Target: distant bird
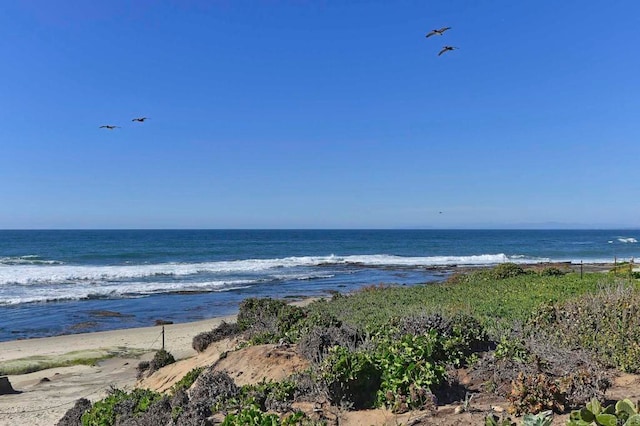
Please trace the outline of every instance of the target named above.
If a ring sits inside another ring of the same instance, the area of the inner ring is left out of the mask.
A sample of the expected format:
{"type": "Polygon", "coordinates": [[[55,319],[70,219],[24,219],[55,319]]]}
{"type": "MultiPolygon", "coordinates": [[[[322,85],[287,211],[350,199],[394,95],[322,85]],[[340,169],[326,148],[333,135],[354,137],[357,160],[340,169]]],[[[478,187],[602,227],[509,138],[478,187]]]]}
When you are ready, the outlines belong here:
{"type": "Polygon", "coordinates": [[[444,46],[440,52],[438,53],[438,57],[439,56],[448,51],[451,51],[455,49],[459,49],[457,47],[449,46],[444,46]]]}
{"type": "Polygon", "coordinates": [[[146,120],[151,119],[148,117],[137,117],[139,118],[135,118],[130,121],[144,122],[146,120]]]}
{"type": "Polygon", "coordinates": [[[442,28],[433,30],[427,34],[426,33],[426,38],[428,38],[434,35],[443,35],[443,33],[452,28],[450,27],[444,27],[442,28]]]}
{"type": "Polygon", "coordinates": [[[103,125],[98,128],[105,128],[109,130],[112,130],[116,128],[120,128],[120,126],[110,125],[103,125]]]}

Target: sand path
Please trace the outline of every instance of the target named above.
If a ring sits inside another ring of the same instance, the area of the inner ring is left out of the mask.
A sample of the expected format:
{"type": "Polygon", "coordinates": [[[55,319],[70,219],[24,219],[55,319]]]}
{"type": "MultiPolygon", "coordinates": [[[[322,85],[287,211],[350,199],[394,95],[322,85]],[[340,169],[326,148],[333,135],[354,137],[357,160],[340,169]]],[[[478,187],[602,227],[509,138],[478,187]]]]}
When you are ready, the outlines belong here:
{"type": "MultiPolygon", "coordinates": [[[[96,366],[78,365],[48,369],[32,373],[8,376],[13,388],[21,393],[0,396],[0,425],[54,425],[75,402],[82,397],[95,401],[104,397],[111,386],[128,389],[132,388],[136,380],[136,367],[141,359],[151,359],[151,351],[162,347],[161,326],[150,327],[60,336],[46,338],[0,342],[0,367],[25,363],[56,361],[63,359],[71,352],[79,356],[97,354],[119,354],[112,358],[99,362],[96,366]],[[132,358],[128,354],[145,352],[142,358],[132,358]]],[[[192,338],[199,333],[211,330],[224,320],[228,322],[236,320],[233,316],[189,323],[165,325],[165,348],[179,360],[197,354],[191,347],[192,338]]]]}

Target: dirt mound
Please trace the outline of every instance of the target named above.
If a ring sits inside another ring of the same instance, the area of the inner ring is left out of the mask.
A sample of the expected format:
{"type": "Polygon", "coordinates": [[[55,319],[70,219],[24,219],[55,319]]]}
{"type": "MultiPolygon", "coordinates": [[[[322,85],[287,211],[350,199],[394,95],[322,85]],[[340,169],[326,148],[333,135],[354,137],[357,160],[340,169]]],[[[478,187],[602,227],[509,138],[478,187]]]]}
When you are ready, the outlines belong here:
{"type": "Polygon", "coordinates": [[[224,358],[219,360],[213,368],[216,371],[224,371],[232,377],[237,385],[255,384],[262,381],[281,381],[296,372],[301,371],[309,367],[309,362],[298,355],[294,347],[284,347],[272,344],[251,346],[227,354],[224,358]]]}
{"type": "Polygon", "coordinates": [[[229,351],[233,351],[239,342],[235,340],[226,339],[213,344],[203,352],[196,355],[190,358],[178,361],[158,370],[151,375],[137,382],[135,387],[142,388],[146,388],[160,392],[164,392],[170,389],[174,384],[185,376],[191,370],[198,367],[207,367],[219,361],[221,356],[229,351]]]}

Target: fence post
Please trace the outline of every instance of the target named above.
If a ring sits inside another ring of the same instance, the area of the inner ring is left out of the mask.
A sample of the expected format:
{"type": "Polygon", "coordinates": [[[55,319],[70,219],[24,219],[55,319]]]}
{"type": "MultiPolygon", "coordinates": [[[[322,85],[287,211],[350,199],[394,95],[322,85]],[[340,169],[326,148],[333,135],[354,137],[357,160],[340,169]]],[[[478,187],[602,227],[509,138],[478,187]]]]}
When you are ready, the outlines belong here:
{"type": "Polygon", "coordinates": [[[165,328],[163,324],[162,329],[162,350],[166,349],[165,348],[165,328]]]}
{"type": "Polygon", "coordinates": [[[583,279],[583,262],[581,259],[580,268],[580,278],[583,279]]]}

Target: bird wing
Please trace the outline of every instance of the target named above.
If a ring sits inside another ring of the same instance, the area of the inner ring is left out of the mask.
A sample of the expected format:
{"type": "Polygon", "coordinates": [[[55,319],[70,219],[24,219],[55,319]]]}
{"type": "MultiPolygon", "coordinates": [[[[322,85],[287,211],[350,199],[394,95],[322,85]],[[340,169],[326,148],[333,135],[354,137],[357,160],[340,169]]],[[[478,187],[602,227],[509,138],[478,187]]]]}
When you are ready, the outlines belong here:
{"type": "Polygon", "coordinates": [[[427,34],[426,33],[426,38],[428,38],[432,36],[438,32],[434,31],[436,30],[432,31],[427,34]]]}
{"type": "Polygon", "coordinates": [[[450,49],[447,49],[446,47],[442,49],[438,54],[438,56],[439,56],[446,52],[446,51],[450,49]]]}
{"type": "Polygon", "coordinates": [[[450,27],[442,27],[444,28],[440,28],[438,31],[441,33],[442,33],[452,28],[450,27]]]}

